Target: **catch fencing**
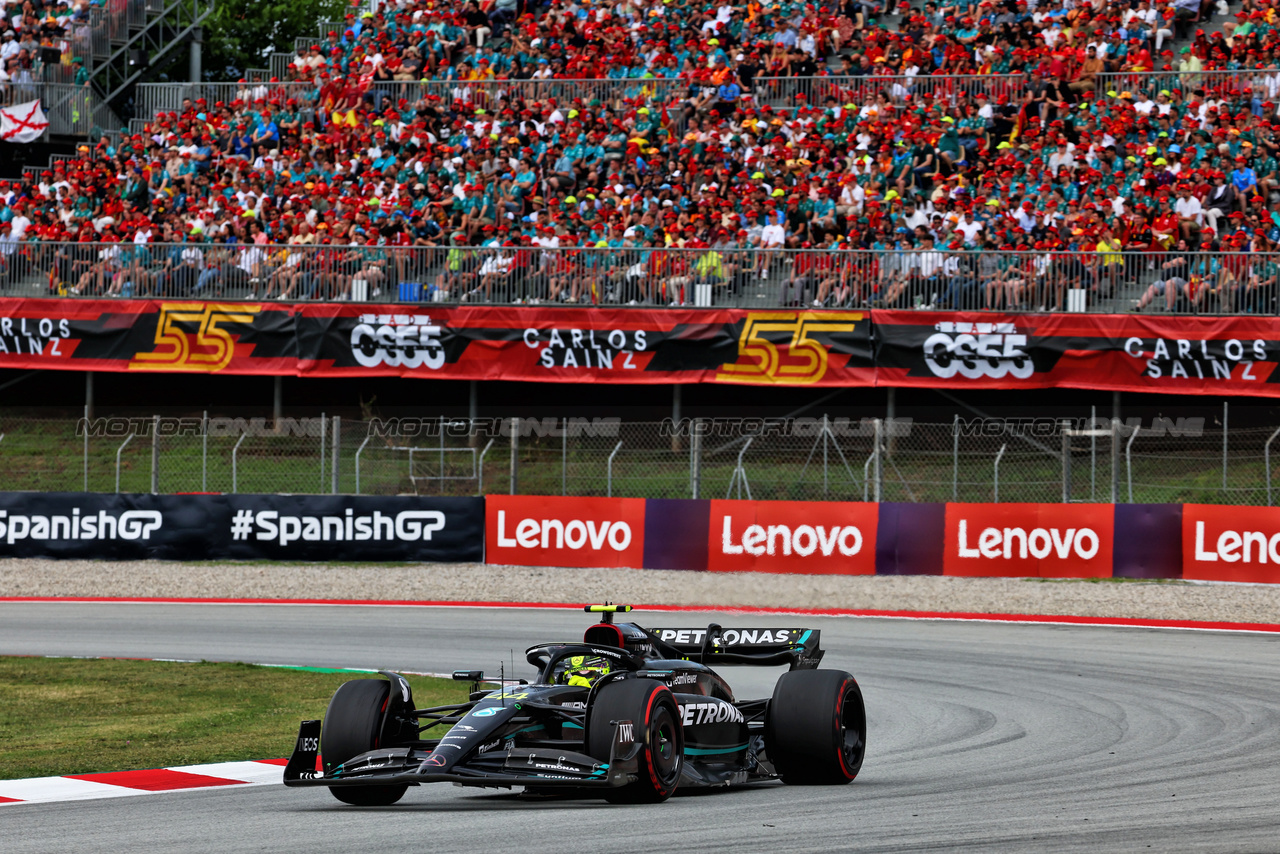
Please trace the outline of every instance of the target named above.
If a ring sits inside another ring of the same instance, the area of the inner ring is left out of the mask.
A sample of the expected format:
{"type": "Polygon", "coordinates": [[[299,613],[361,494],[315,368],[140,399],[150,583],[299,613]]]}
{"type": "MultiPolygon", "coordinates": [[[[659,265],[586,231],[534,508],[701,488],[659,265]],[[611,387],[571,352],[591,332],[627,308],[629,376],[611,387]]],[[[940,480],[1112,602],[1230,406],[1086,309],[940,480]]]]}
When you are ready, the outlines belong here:
{"type": "Polygon", "coordinates": [[[229,244],[196,240],[180,244],[30,242],[3,246],[0,292],[12,296],[152,297],[185,299],[319,301],[346,300],[371,303],[669,305],[756,308],[815,306],[831,308],[888,307],[975,311],[1129,311],[1132,307],[1152,313],[1275,315],[1280,308],[1280,254],[1077,251],[1006,252],[951,249],[837,251],[743,248],[723,245],[706,248],[465,246],[433,247],[229,244]]]}
{"type": "Polygon", "coordinates": [[[166,493],[192,492],[460,496],[489,494],[897,502],[1075,502],[1273,505],[1280,497],[1275,444],[1280,428],[1223,428],[1196,419],[1110,420],[1089,415],[1067,420],[954,419],[949,423],[833,417],[626,422],[616,419],[539,419],[393,418],[366,420],[326,416],[286,419],[152,415],[72,419],[0,414],[0,465],[6,490],[166,493]]]}

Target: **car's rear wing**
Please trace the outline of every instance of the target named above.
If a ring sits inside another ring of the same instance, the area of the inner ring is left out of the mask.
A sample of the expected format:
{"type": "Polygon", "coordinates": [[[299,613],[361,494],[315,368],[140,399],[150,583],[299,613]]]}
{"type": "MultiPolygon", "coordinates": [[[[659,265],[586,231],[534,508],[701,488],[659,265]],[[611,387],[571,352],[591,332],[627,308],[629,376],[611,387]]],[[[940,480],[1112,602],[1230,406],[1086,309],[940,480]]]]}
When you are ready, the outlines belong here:
{"type": "Polygon", "coordinates": [[[806,628],[723,628],[716,624],[701,628],[663,627],[648,629],[660,654],[710,664],[789,665],[792,670],[817,668],[825,652],[819,647],[820,631],[806,628]]]}

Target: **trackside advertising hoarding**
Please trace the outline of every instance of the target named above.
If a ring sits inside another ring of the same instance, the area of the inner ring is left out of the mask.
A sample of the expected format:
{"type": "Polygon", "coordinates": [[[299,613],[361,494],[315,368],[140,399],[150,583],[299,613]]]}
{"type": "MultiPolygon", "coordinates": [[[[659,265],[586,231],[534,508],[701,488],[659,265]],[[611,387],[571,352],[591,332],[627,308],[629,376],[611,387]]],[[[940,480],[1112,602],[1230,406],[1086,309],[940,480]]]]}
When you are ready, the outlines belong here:
{"type": "Polygon", "coordinates": [[[485,550],[487,563],[527,566],[593,567],[643,567],[646,500],[630,498],[507,496],[486,497],[486,525],[485,550]]]}
{"type": "Polygon", "coordinates": [[[472,498],[376,497],[314,495],[170,495],[0,492],[0,557],[103,559],[479,562],[502,565],[859,575],[935,575],[1003,577],[1178,579],[1280,584],[1280,508],[1165,504],[980,504],[748,501],[496,495],[472,498]]]}
{"type": "Polygon", "coordinates": [[[96,559],[238,560],[389,561],[475,562],[483,560],[484,502],[482,498],[456,498],[242,495],[170,495],[166,494],[0,493],[0,557],[42,557],[96,559]]]}
{"type": "Polygon", "coordinates": [[[725,500],[711,500],[707,570],[721,572],[748,571],[787,573],[861,575],[875,574],[878,505],[857,503],[725,500]]]}
{"type": "Polygon", "coordinates": [[[1110,578],[1113,569],[1114,509],[1113,505],[1012,504],[947,504],[943,574],[957,576],[1075,578],[1110,578]]]}
{"type": "Polygon", "coordinates": [[[1204,505],[1182,505],[1182,533],[1183,577],[1188,579],[1248,582],[1280,582],[1280,509],[1275,508],[1204,505]]]}

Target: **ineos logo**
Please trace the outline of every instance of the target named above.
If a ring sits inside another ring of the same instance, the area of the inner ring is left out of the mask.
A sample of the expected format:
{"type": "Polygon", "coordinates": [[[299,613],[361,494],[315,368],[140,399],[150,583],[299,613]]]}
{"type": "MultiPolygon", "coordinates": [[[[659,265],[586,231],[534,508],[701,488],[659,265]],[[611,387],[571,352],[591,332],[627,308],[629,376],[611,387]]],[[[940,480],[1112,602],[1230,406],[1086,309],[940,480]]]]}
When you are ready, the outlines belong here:
{"type": "Polygon", "coordinates": [[[549,548],[578,550],[588,547],[596,552],[606,547],[619,552],[625,551],[632,542],[632,531],[628,523],[621,521],[585,521],[576,519],[565,522],[559,519],[522,519],[515,526],[513,537],[506,534],[505,511],[499,510],[497,514],[497,545],[501,548],[549,548]]]}
{"type": "Polygon", "coordinates": [[[1034,364],[1022,348],[1027,344],[1027,335],[1006,332],[974,334],[964,333],[953,335],[938,331],[925,340],[923,347],[925,360],[930,371],[937,377],[951,378],[957,375],[970,379],[988,378],[1001,379],[1007,376],[1024,380],[1034,374],[1034,364]]]}

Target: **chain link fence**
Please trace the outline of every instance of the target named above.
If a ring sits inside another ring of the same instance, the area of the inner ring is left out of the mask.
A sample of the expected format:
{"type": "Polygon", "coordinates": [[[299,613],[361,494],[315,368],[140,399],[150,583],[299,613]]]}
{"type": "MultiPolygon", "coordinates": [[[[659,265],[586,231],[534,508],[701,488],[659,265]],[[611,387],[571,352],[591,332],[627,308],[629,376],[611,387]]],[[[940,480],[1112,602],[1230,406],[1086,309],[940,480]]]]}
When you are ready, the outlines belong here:
{"type": "Polygon", "coordinates": [[[1074,419],[955,419],[950,423],[818,417],[786,419],[688,419],[678,422],[624,422],[618,419],[492,419],[404,418],[361,420],[326,416],[283,419],[157,416],[54,419],[0,414],[0,484],[5,490],[127,492],[311,493],[452,495],[503,494],[915,502],[1088,502],[1195,503],[1268,505],[1280,498],[1271,451],[1280,428],[1206,429],[1202,419],[1113,421],[1090,416],[1074,419]]]}

